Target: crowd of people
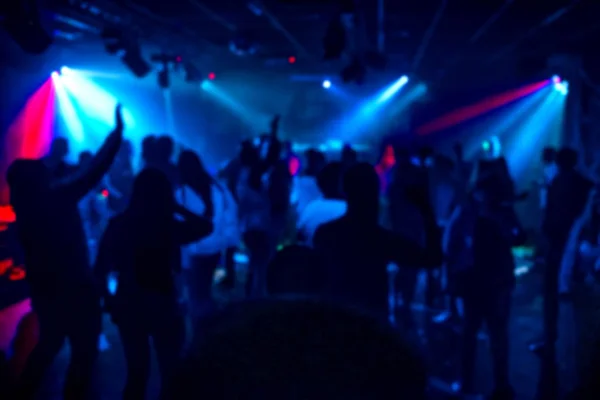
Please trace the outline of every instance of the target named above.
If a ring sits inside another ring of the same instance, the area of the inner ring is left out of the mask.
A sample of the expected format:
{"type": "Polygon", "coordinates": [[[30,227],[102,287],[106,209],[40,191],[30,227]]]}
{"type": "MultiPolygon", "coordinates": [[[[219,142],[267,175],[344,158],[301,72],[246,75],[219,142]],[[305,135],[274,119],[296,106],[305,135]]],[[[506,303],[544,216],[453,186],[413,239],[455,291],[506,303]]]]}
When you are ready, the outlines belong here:
{"type": "MultiPolygon", "coordinates": [[[[278,118],[274,118],[269,131],[258,142],[243,141],[237,156],[215,176],[211,176],[198,153],[186,148],[175,157],[173,140],[167,136],[147,136],[142,143],[142,166],[137,173],[132,162],[133,147],[123,137],[124,123],[118,106],[113,130],[97,153],[82,152],[78,166],[67,164],[68,142],[58,138],[44,160],[15,160],[7,172],[11,203],[17,218],[15,227],[24,255],[32,305],[39,322],[39,340],[10,393],[17,399],[33,399],[44,377],[66,339],[70,341],[71,358],[64,389],[65,399],[89,399],[104,313],[109,313],[119,332],[127,367],[124,399],[145,399],[150,372],[151,338],[161,376],[161,398],[280,399],[330,398],[379,399],[426,398],[428,370],[421,356],[402,339],[413,326],[411,308],[419,271],[427,271],[428,287],[442,286],[451,310],[461,321],[462,337],[459,396],[476,396],[477,336],[484,322],[489,330],[494,376],[493,399],[514,399],[509,376],[509,327],[512,292],[516,284],[512,248],[528,241],[514,207],[520,199],[504,158],[483,158],[467,163],[458,145],[453,158],[438,156],[430,148],[411,152],[398,149],[376,166],[358,160],[357,153],[347,146],[338,162],[313,149],[306,152],[299,177],[290,173],[290,160],[299,158],[278,138],[278,118]],[[219,309],[212,295],[215,270],[222,265],[227,273],[220,285],[229,290],[238,284],[233,254],[241,248],[249,255],[243,300],[219,309]],[[118,283],[115,294],[109,290],[108,277],[116,274],[118,283]],[[400,311],[390,300],[400,291],[404,306],[400,311]]],[[[535,346],[542,356],[542,400],[555,398],[558,301],[575,294],[595,271],[587,260],[599,260],[598,206],[592,181],[576,171],[577,154],[569,149],[544,152],[545,178],[543,193],[544,222],[539,246],[545,259],[543,340],[535,346]]]]}

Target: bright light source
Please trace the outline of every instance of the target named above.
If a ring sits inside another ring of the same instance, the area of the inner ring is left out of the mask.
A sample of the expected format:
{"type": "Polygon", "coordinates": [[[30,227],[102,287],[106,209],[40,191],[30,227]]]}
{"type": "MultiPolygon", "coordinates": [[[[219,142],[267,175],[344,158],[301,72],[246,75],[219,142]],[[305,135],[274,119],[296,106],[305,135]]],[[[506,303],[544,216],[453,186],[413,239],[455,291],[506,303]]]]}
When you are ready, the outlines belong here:
{"type": "Polygon", "coordinates": [[[62,68],[61,66],[60,73],[63,74],[67,74],[71,71],[70,70],[68,67],[64,66],[62,68]]]}
{"type": "Polygon", "coordinates": [[[553,85],[555,90],[562,94],[566,96],[568,94],[569,90],[569,83],[566,81],[560,80],[557,82],[553,80],[554,81],[553,85]]]}
{"type": "Polygon", "coordinates": [[[209,88],[210,84],[211,83],[207,80],[204,80],[201,84],[201,89],[206,90],[209,88]]]}
{"type": "Polygon", "coordinates": [[[328,80],[324,80],[322,84],[323,88],[328,89],[331,87],[331,82],[328,80]]]}
{"type": "Polygon", "coordinates": [[[59,76],[59,72],[55,71],[54,70],[51,74],[51,77],[54,78],[58,78],[59,76]]]}
{"type": "Polygon", "coordinates": [[[552,82],[555,84],[557,84],[561,82],[562,80],[558,75],[554,75],[552,78],[552,82]]]}
{"type": "Polygon", "coordinates": [[[288,61],[290,64],[294,64],[296,61],[296,57],[292,56],[291,55],[288,59],[288,61]]]}
{"type": "Polygon", "coordinates": [[[214,72],[210,72],[208,75],[208,79],[211,80],[212,80],[216,79],[216,74],[214,72]]]}

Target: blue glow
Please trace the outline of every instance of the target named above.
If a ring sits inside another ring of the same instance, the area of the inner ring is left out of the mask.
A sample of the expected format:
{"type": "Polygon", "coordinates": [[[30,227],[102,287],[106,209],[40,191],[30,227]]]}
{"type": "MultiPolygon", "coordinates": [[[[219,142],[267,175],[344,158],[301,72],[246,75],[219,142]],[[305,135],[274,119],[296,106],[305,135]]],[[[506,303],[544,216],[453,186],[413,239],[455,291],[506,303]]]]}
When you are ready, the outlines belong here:
{"type": "Polygon", "coordinates": [[[524,122],[515,134],[510,138],[511,140],[507,147],[507,160],[510,167],[511,171],[515,177],[523,176],[534,164],[530,160],[535,160],[542,148],[555,140],[556,133],[562,131],[562,117],[565,103],[564,101],[565,97],[560,95],[558,91],[552,90],[549,94],[544,90],[546,97],[536,110],[527,117],[524,122]]]}
{"type": "Polygon", "coordinates": [[[403,76],[395,82],[380,95],[376,102],[378,104],[386,102],[399,91],[408,83],[409,79],[407,76],[403,76]]]}
{"type": "Polygon", "coordinates": [[[481,141],[494,136],[501,138],[510,138],[513,132],[519,129],[520,124],[528,115],[535,111],[544,99],[548,96],[549,92],[548,88],[546,87],[525,97],[506,107],[503,111],[488,118],[482,118],[481,122],[474,125],[467,135],[471,139],[466,146],[465,153],[466,158],[470,159],[478,154],[481,148],[481,141]]]}
{"type": "Polygon", "coordinates": [[[63,66],[62,68],[61,66],[60,73],[63,74],[67,74],[72,71],[68,68],[69,67],[63,66]]]}
{"type": "Polygon", "coordinates": [[[328,89],[331,87],[331,82],[328,80],[324,80],[322,84],[323,88],[328,89]]]}
{"type": "Polygon", "coordinates": [[[556,91],[564,96],[568,95],[569,89],[569,84],[567,81],[563,81],[559,79],[560,80],[556,81],[555,82],[553,78],[553,86],[556,91]]]}
{"type": "MultiPolygon", "coordinates": [[[[113,95],[94,82],[78,74],[73,70],[66,68],[60,79],[65,88],[75,101],[81,113],[91,120],[101,124],[106,128],[111,128],[114,124],[114,111],[118,101],[113,95]]],[[[123,108],[123,115],[124,121],[128,129],[135,128],[135,121],[131,113],[127,108],[123,108]]]]}
{"type": "MultiPolygon", "coordinates": [[[[83,124],[76,111],[72,101],[62,83],[62,78],[57,74],[53,74],[52,78],[56,96],[58,101],[58,108],[63,121],[64,121],[67,132],[74,143],[76,147],[81,147],[85,139],[83,124]]],[[[82,149],[76,149],[80,151],[82,149]]]]}
{"type": "Polygon", "coordinates": [[[259,127],[268,127],[271,117],[260,113],[250,108],[245,104],[233,97],[228,92],[212,81],[205,81],[202,85],[202,89],[214,97],[217,101],[230,110],[244,122],[250,126],[259,127]]]}

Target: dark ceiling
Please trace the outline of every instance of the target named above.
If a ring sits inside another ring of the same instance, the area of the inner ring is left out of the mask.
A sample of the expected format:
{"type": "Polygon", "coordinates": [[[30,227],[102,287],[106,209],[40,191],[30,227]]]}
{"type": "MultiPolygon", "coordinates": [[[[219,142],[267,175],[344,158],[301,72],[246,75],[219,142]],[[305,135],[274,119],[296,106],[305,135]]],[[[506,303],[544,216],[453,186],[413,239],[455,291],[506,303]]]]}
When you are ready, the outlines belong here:
{"type": "MultiPolygon", "coordinates": [[[[509,79],[526,79],[542,71],[547,56],[555,52],[583,53],[590,69],[598,65],[597,52],[600,36],[600,1],[594,0],[470,0],[383,0],[384,30],[384,52],[388,59],[387,72],[395,75],[408,74],[438,88],[450,90],[488,86],[509,79]]],[[[218,65],[222,68],[293,75],[312,75],[337,74],[349,58],[332,62],[324,62],[322,40],[329,22],[348,0],[125,0],[47,0],[44,7],[55,20],[53,29],[76,35],[56,40],[69,43],[98,37],[98,31],[109,25],[117,25],[141,37],[142,43],[193,58],[197,63],[218,65]],[[229,51],[228,44],[236,36],[251,37],[258,45],[257,54],[240,58],[229,51]],[[258,4],[262,12],[261,17],[252,12],[249,3],[258,4]],[[95,29],[85,29],[74,21],[86,23],[95,29]],[[291,66],[286,60],[293,55],[298,61],[291,66]]],[[[378,46],[378,0],[356,0],[357,32],[353,37],[361,48],[376,50],[378,46]]],[[[386,73],[370,71],[367,80],[386,73]]]]}

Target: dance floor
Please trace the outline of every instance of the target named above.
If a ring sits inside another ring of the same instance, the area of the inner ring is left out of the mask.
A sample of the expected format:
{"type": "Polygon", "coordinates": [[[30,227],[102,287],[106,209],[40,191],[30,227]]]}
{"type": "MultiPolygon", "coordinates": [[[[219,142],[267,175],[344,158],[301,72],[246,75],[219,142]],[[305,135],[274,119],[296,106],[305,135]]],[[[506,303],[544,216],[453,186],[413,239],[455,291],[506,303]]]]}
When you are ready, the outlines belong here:
{"type": "MultiPolygon", "coordinates": [[[[511,377],[518,394],[518,399],[528,400],[533,398],[536,390],[539,363],[537,357],[526,349],[528,342],[539,337],[541,333],[541,318],[540,277],[536,272],[521,276],[514,296],[510,330],[511,344],[511,377]]],[[[417,303],[412,309],[418,326],[406,338],[415,341],[415,345],[423,349],[424,356],[430,364],[432,386],[438,394],[432,398],[448,398],[441,393],[450,392],[452,383],[457,377],[459,355],[457,351],[459,342],[459,334],[448,325],[441,325],[430,322],[436,310],[430,310],[417,303]]],[[[96,382],[99,399],[117,399],[124,383],[125,372],[123,356],[116,329],[106,317],[104,331],[109,345],[104,344],[100,357],[96,382]]],[[[20,320],[29,310],[28,300],[24,300],[0,311],[0,350],[7,351],[20,320]]],[[[570,386],[569,380],[574,369],[572,338],[567,327],[572,326],[568,312],[562,312],[560,353],[561,385],[566,388],[570,386]]],[[[68,343],[61,352],[48,376],[40,398],[47,399],[60,399],[60,391],[69,355],[68,343]]],[[[491,389],[491,368],[487,336],[481,334],[479,350],[478,381],[483,392],[491,389]]],[[[149,393],[157,393],[158,382],[155,364],[149,393]]],[[[30,328],[22,333],[34,339],[36,333],[30,328]]],[[[23,354],[12,354],[13,356],[23,358],[23,354]]]]}

